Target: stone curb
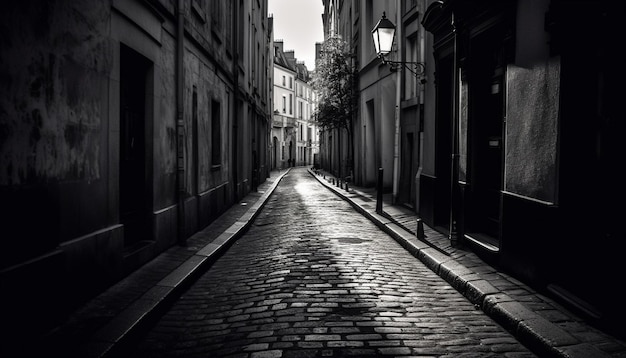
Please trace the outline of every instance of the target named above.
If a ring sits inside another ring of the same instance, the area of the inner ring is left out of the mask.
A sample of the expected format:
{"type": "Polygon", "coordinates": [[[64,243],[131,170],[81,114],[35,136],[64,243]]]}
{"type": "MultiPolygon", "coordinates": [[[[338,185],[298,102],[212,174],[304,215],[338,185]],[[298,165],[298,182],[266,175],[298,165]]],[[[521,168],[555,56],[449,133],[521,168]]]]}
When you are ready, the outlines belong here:
{"type": "Polygon", "coordinates": [[[349,203],[359,212],[392,237],[410,253],[446,281],[471,302],[481,309],[491,318],[510,332],[523,344],[536,354],[542,357],[584,358],[593,357],[608,357],[610,356],[587,343],[582,343],[557,325],[551,322],[529,309],[521,303],[502,293],[486,280],[482,279],[470,269],[421,241],[414,235],[373,210],[363,207],[350,198],[344,190],[329,183],[309,168],[309,173],[328,189],[349,203]]]}
{"type": "Polygon", "coordinates": [[[233,224],[214,240],[203,247],[160,281],[152,288],[131,304],[105,326],[98,330],[90,340],[84,343],[79,351],[80,357],[114,357],[120,355],[132,339],[145,328],[150,326],[171,303],[191,284],[202,274],[227,250],[229,246],[247,231],[280,182],[289,172],[290,168],[280,174],[272,184],[238,221],[233,224]]]}

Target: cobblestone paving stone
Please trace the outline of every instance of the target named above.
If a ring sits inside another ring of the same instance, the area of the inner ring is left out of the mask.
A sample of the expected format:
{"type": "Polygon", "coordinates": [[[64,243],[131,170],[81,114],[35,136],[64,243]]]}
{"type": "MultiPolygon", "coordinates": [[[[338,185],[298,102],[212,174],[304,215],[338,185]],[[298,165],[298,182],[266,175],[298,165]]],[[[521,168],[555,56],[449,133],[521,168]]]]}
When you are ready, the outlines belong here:
{"type": "MultiPolygon", "coordinates": [[[[424,237],[428,243],[449,255],[454,260],[485,280],[499,292],[509,296],[515,301],[523,304],[532,311],[558,327],[571,336],[583,343],[580,347],[584,345],[590,345],[612,357],[626,357],[626,344],[607,333],[595,328],[578,315],[552,299],[538,292],[502,271],[496,269],[479,258],[469,247],[462,244],[452,247],[447,236],[423,224],[424,237]]],[[[392,205],[392,194],[386,194],[382,197],[384,202],[383,209],[385,217],[392,221],[417,237],[417,215],[411,209],[398,205],[392,205]]],[[[339,192],[347,197],[349,202],[375,202],[376,192],[374,188],[365,188],[352,185],[349,192],[340,187],[339,192]]],[[[331,183],[332,175],[323,171],[318,171],[316,178],[326,178],[322,182],[331,183]]],[[[592,355],[588,352],[579,351],[578,356],[588,357],[592,355]]],[[[564,352],[565,356],[570,356],[573,352],[564,352]]],[[[365,208],[367,204],[359,204],[365,208]]],[[[563,345],[560,349],[567,349],[563,345]]],[[[332,190],[336,189],[333,184],[332,190]]]]}
{"type": "Polygon", "coordinates": [[[132,302],[140,297],[168,274],[208,243],[212,241],[233,224],[249,209],[242,204],[256,201],[283,173],[279,171],[272,171],[270,177],[258,187],[257,191],[250,192],[240,203],[234,205],[203,230],[187,240],[186,246],[174,246],[105,291],[78,309],[70,316],[65,324],[44,337],[30,339],[37,339],[36,343],[19,349],[26,352],[25,355],[34,357],[47,356],[64,357],[69,355],[68,350],[73,350],[77,342],[83,342],[117,315],[132,302]]]}
{"type": "Polygon", "coordinates": [[[346,203],[323,187],[303,169],[293,169],[283,180],[249,231],[241,238],[192,286],[133,348],[130,356],[167,357],[187,356],[260,358],[265,357],[426,356],[449,357],[533,357],[530,352],[505,330],[476,308],[452,287],[346,203]]]}

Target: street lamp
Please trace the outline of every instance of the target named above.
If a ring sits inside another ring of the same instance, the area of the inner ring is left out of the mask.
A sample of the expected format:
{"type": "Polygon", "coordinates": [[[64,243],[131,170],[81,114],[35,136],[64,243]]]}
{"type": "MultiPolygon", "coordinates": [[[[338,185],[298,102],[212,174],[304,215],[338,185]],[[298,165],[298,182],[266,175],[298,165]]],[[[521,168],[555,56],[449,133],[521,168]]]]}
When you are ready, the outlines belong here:
{"type": "Polygon", "coordinates": [[[384,11],[382,17],[378,22],[372,31],[371,30],[377,56],[382,60],[383,64],[389,64],[392,72],[396,71],[403,65],[417,77],[423,76],[425,69],[424,64],[419,62],[395,61],[389,60],[385,57],[392,51],[393,41],[394,40],[396,27],[391,21],[386,18],[385,12],[384,11]]]}

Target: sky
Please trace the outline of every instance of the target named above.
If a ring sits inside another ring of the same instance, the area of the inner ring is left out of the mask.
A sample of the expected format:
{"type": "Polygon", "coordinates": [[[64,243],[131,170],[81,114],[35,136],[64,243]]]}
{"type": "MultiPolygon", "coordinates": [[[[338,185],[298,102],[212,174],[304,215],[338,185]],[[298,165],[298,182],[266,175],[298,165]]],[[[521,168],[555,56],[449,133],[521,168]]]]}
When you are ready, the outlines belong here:
{"type": "Polygon", "coordinates": [[[323,42],[323,28],[322,23],[323,5],[322,0],[268,0],[268,14],[273,14],[274,32],[274,40],[282,39],[284,43],[284,51],[293,50],[297,61],[304,61],[308,70],[315,70],[315,42],[323,42]]]}

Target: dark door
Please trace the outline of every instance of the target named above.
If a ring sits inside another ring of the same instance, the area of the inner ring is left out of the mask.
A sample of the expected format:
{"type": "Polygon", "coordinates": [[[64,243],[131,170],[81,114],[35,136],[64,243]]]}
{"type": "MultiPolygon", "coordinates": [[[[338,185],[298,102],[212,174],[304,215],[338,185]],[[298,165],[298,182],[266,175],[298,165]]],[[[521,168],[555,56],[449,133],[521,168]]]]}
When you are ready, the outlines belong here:
{"type": "Polygon", "coordinates": [[[472,60],[470,72],[471,121],[470,126],[471,174],[471,207],[468,225],[468,232],[485,234],[493,239],[491,243],[497,245],[500,227],[500,215],[502,180],[503,127],[504,73],[502,59],[502,48],[497,46],[492,36],[486,35],[479,35],[472,43],[472,60]]]}
{"type": "Polygon", "coordinates": [[[124,246],[131,246],[148,237],[147,227],[146,182],[145,114],[146,102],[146,79],[149,62],[140,55],[121,43],[120,66],[120,189],[120,219],[124,227],[124,246]]]}
{"type": "Polygon", "coordinates": [[[415,193],[414,192],[414,181],[416,169],[416,162],[414,156],[414,135],[413,131],[408,133],[405,133],[404,140],[402,144],[402,153],[401,158],[402,164],[401,169],[400,192],[398,198],[398,200],[402,203],[412,207],[414,204],[415,193]]]}
{"type": "Polygon", "coordinates": [[[436,108],[437,116],[435,126],[436,143],[435,156],[436,191],[434,201],[434,225],[446,233],[449,229],[450,223],[451,180],[451,147],[452,143],[451,139],[452,135],[452,104],[454,100],[454,83],[453,76],[455,69],[452,55],[448,55],[438,60],[436,71],[436,108]]]}

